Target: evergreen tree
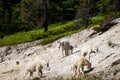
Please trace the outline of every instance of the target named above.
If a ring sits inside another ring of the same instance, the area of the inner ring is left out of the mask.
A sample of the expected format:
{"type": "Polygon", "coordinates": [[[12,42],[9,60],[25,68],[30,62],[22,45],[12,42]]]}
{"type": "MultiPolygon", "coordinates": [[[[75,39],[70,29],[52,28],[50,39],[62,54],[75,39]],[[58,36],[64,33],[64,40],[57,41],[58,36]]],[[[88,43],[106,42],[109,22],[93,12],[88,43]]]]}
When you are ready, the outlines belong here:
{"type": "Polygon", "coordinates": [[[43,12],[43,4],[42,0],[22,0],[21,7],[22,5],[21,10],[21,18],[23,23],[25,23],[25,25],[24,26],[29,30],[41,27],[42,24],[43,26],[43,19],[44,21],[43,12]]]}
{"type": "Polygon", "coordinates": [[[44,21],[43,25],[44,27],[44,32],[47,32],[48,30],[48,19],[47,8],[47,4],[46,0],[43,0],[44,12],[44,21]]]}
{"type": "Polygon", "coordinates": [[[91,18],[90,9],[91,9],[90,6],[90,0],[80,0],[79,3],[79,4],[76,15],[76,19],[80,19],[80,24],[83,23],[84,24],[88,24],[89,20],[90,16],[91,18]]]}

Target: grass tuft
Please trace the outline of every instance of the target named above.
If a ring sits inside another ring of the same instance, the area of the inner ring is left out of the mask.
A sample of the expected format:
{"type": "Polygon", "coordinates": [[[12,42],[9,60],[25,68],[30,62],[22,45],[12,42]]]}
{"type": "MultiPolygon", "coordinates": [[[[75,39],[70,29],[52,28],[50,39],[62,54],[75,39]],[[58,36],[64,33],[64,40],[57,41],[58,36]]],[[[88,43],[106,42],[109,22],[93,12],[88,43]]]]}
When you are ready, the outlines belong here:
{"type": "Polygon", "coordinates": [[[104,21],[105,17],[103,16],[94,16],[96,17],[92,17],[90,21],[90,26],[93,26],[100,23],[100,22],[104,21]]]}

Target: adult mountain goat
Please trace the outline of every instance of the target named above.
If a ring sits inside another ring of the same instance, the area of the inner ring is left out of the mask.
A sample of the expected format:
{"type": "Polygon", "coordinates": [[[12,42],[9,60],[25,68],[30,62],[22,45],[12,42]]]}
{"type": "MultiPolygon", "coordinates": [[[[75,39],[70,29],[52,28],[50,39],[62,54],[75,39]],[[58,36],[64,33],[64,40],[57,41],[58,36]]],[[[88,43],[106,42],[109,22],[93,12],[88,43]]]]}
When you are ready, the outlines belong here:
{"type": "Polygon", "coordinates": [[[35,58],[35,61],[29,62],[31,63],[26,64],[25,69],[24,78],[23,76],[24,80],[26,76],[29,72],[30,73],[30,77],[34,74],[32,73],[36,71],[38,76],[38,77],[42,77],[43,73],[43,68],[45,67],[49,70],[50,70],[49,66],[49,62],[44,60],[38,59],[40,58],[35,58]]]}
{"type": "Polygon", "coordinates": [[[90,54],[93,52],[97,53],[98,51],[98,47],[96,47],[93,45],[86,45],[82,47],[81,50],[81,55],[85,57],[87,54],[88,56],[89,61],[90,59],[90,54]]]}
{"type": "Polygon", "coordinates": [[[80,73],[80,69],[83,75],[84,73],[84,66],[87,66],[90,70],[91,68],[91,64],[85,57],[81,56],[77,56],[74,60],[73,58],[72,65],[72,69],[74,72],[74,77],[77,73],[78,76],[80,73]]]}
{"type": "Polygon", "coordinates": [[[71,55],[73,52],[73,47],[74,46],[70,45],[69,41],[62,41],[64,42],[59,42],[59,50],[61,48],[62,57],[64,57],[68,55],[69,55],[69,50],[71,55]]]}

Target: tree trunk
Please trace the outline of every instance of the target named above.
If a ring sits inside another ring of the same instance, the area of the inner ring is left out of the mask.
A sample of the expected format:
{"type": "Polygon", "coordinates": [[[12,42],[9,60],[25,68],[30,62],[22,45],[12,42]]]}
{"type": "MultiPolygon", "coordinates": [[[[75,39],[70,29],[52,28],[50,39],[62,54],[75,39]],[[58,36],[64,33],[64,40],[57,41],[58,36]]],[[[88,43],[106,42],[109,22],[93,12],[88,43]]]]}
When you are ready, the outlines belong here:
{"type": "Polygon", "coordinates": [[[44,28],[44,32],[47,32],[48,30],[48,24],[47,11],[47,5],[46,0],[43,0],[44,12],[44,23],[43,24],[44,28]]]}

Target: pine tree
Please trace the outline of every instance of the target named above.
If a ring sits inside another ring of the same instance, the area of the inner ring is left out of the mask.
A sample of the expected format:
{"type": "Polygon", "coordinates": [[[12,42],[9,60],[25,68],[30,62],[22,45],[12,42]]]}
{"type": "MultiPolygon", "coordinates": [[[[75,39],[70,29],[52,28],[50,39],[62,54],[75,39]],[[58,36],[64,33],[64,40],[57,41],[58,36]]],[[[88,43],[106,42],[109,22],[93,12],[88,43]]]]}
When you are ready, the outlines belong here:
{"type": "Polygon", "coordinates": [[[79,2],[79,6],[77,10],[76,17],[76,19],[80,19],[80,23],[87,24],[88,24],[89,20],[90,16],[91,18],[90,9],[90,0],[80,0],[79,2]]]}
{"type": "Polygon", "coordinates": [[[41,27],[43,24],[44,17],[43,16],[43,4],[42,0],[22,0],[21,6],[22,4],[21,11],[21,18],[23,23],[25,23],[25,27],[29,30],[30,30],[41,27]]]}

